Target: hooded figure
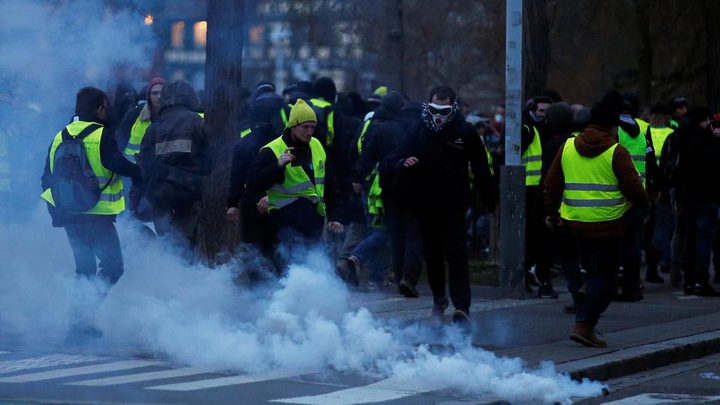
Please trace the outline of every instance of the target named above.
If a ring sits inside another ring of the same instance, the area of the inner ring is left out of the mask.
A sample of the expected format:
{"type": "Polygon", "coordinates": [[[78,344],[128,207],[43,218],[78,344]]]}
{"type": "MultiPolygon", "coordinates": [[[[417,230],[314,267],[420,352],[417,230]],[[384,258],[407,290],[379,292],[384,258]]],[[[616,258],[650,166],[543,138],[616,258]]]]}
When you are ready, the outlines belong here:
{"type": "Polygon", "coordinates": [[[204,120],[194,110],[198,104],[197,95],[189,83],[182,81],[170,81],[162,89],[160,119],[149,127],[142,142],[140,153],[136,157],[146,181],[140,194],[145,196],[157,211],[154,216],[157,231],[162,234],[174,229],[178,231],[193,242],[199,207],[198,203],[201,199],[201,178],[211,172],[211,158],[204,126],[204,120]],[[170,217],[166,222],[165,217],[170,217]]]}

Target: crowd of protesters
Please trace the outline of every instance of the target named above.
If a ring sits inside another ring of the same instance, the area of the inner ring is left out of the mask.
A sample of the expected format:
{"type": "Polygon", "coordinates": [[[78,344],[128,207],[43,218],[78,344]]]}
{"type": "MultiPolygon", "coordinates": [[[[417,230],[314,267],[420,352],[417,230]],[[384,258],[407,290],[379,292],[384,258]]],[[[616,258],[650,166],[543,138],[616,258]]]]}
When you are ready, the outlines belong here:
{"type": "MultiPolygon", "coordinates": [[[[433,297],[432,317],[440,320],[452,302],[452,321],[468,326],[471,302],[468,235],[477,232],[488,245],[488,217],[497,210],[499,166],[504,162],[504,110],[501,106],[485,113],[474,111],[448,86],[435,86],[421,103],[383,86],[365,98],[355,93],[339,94],[331,78],[323,77],[313,82],[299,82],[281,91],[266,80],[247,93],[228,180],[226,219],[238,224],[243,243],[264,259],[262,272],[280,277],[286,269],[288,249],[322,246],[335,261],[337,274],[351,287],[363,291],[391,286],[407,299],[419,297],[418,285],[424,269],[433,297]]],[[[720,266],[720,244],[716,238],[720,197],[716,158],[720,153],[720,126],[709,108],[689,105],[683,96],[644,110],[636,93],[610,92],[591,107],[563,102],[558,93],[549,91],[528,100],[523,115],[521,154],[525,172],[526,216],[525,289],[538,298],[557,298],[552,276],[561,270],[574,301],[562,309],[577,316],[571,339],[590,347],[607,344],[593,332],[599,316],[613,300],[632,302],[643,299],[643,283],[669,282],[691,295],[719,296],[710,283],[710,266],[720,266]],[[641,277],[643,259],[647,269],[641,277]]],[[[78,93],[74,120],[55,137],[49,151],[42,186],[55,226],[64,227],[74,253],[78,275],[102,280],[109,287],[119,280],[124,266],[114,222],[117,215],[129,215],[154,226],[143,229],[172,238],[189,253],[195,248],[202,198],[202,179],[214,169],[200,98],[188,83],[155,78],[138,95],[130,86],[118,86],[113,102],[99,89],[85,88],[78,93]],[[77,176],[84,166],[94,192],[89,197],[72,194],[85,180],[77,176]],[[84,144],[84,153],[71,149],[76,140],[84,144]]]]}

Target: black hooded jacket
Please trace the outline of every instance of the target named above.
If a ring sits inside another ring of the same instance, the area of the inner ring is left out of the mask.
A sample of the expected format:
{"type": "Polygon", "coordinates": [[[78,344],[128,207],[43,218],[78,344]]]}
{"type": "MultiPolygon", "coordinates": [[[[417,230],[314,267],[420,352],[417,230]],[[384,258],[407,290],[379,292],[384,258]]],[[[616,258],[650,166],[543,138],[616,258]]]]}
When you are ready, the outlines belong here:
{"type": "Polygon", "coordinates": [[[468,210],[471,198],[469,167],[472,171],[475,190],[480,193],[480,198],[485,208],[490,210],[494,208],[494,191],[485,150],[481,140],[474,128],[458,112],[453,119],[437,132],[430,129],[422,122],[411,129],[399,149],[394,164],[395,176],[394,180],[398,191],[402,193],[405,202],[415,205],[422,211],[429,213],[439,210],[468,210]],[[404,167],[404,161],[411,156],[419,159],[416,165],[408,168],[404,167]]]}
{"type": "Polygon", "coordinates": [[[174,198],[180,198],[177,192],[182,189],[182,199],[200,200],[201,196],[201,179],[212,171],[212,160],[203,118],[194,111],[198,103],[196,94],[190,85],[184,82],[168,82],[163,89],[159,120],[150,125],[143,139],[140,151],[135,157],[142,170],[145,181],[141,194],[146,193],[156,205],[173,204],[174,198]]]}

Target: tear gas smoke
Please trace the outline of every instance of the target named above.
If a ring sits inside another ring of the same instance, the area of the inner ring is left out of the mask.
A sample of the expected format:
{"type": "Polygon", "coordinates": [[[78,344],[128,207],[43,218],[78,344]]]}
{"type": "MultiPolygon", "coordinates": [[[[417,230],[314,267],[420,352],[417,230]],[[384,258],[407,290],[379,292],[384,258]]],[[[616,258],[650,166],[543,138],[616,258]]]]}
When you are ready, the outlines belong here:
{"type": "Polygon", "coordinates": [[[249,289],[233,283],[238,274],[258,266],[252,254],[244,254],[222,267],[209,270],[201,265],[189,265],[161,240],[149,242],[135,224],[121,216],[118,224],[125,260],[125,274],[104,299],[96,284],[75,281],[73,257],[63,230],[52,227],[39,197],[39,181],[47,149],[55,133],[71,118],[76,90],[88,85],[106,88],[117,65],[148,66],[153,37],[140,17],[123,12],[106,13],[103,2],[87,0],[51,2],[35,1],[2,1],[0,15],[6,16],[0,29],[0,95],[0,122],[16,130],[8,142],[14,180],[10,198],[0,202],[0,340],[4,349],[21,348],[56,352],[78,349],[66,346],[67,331],[82,315],[81,307],[93,311],[105,337],[83,350],[99,354],[131,355],[142,352],[168,358],[175,363],[216,370],[255,372],[271,369],[336,370],[361,373],[378,378],[392,377],[402,385],[435,384],[456,392],[474,395],[492,394],[511,401],[570,402],[570,398],[601,395],[602,384],[591,382],[577,383],[557,373],[549,363],[530,370],[518,359],[497,358],[493,353],[475,348],[453,328],[440,333],[417,325],[403,326],[375,319],[367,309],[353,307],[347,288],[335,276],[329,259],[319,251],[308,251],[290,266],[286,276],[275,285],[249,289]],[[442,354],[430,349],[429,343],[451,346],[453,350],[442,354]]]}

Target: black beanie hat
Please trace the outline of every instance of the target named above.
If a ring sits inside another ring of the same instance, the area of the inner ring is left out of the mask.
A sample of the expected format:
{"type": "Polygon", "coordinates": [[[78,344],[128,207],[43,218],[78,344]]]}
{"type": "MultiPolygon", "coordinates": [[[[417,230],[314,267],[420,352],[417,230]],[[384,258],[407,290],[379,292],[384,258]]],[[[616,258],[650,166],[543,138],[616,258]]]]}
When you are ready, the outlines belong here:
{"type": "Polygon", "coordinates": [[[314,84],[314,90],[316,94],[324,99],[329,102],[334,103],[336,98],[336,87],[334,82],[331,78],[327,77],[321,77],[316,80],[314,84]]]}
{"type": "Polygon", "coordinates": [[[589,125],[594,125],[606,128],[611,128],[618,125],[623,102],[622,96],[616,91],[611,91],[605,95],[601,101],[593,106],[591,110],[591,115],[589,125]]]}
{"type": "Polygon", "coordinates": [[[403,108],[405,104],[405,100],[400,93],[395,91],[391,91],[381,99],[381,105],[389,111],[396,114],[403,108]]]}

